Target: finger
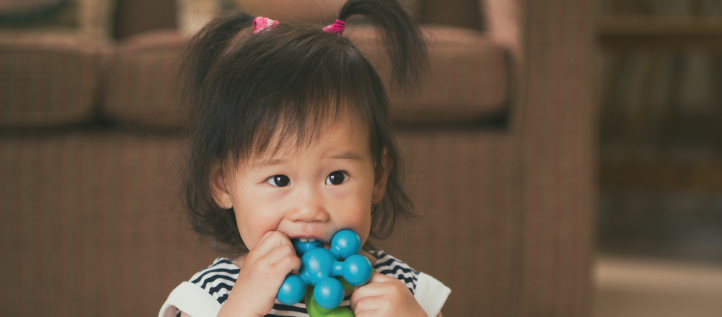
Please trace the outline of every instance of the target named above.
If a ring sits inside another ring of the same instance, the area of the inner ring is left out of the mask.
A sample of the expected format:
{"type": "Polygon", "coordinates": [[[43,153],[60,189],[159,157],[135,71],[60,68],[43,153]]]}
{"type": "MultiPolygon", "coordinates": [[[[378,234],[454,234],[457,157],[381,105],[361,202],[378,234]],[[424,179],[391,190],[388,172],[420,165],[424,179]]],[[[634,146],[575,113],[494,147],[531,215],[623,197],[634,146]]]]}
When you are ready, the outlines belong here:
{"type": "Polygon", "coordinates": [[[254,263],[255,272],[254,270],[253,276],[260,277],[271,285],[279,284],[276,286],[279,287],[288,274],[294,270],[298,270],[301,264],[300,260],[295,254],[289,246],[281,246],[271,251],[258,261],[254,263]]]}
{"type": "Polygon", "coordinates": [[[292,244],[289,238],[284,234],[280,232],[276,231],[268,231],[264,236],[258,244],[253,248],[256,253],[262,254],[266,254],[275,248],[281,245],[290,245],[292,248],[292,244]]]}
{"type": "Polygon", "coordinates": [[[384,283],[398,281],[394,278],[392,278],[380,273],[372,272],[371,276],[367,284],[365,284],[361,286],[356,286],[355,289],[357,289],[376,283],[384,283]]]}
{"type": "Polygon", "coordinates": [[[274,232],[275,231],[269,231],[265,233],[262,237],[259,242],[260,245],[261,241],[262,243],[264,239],[274,232]]]}
{"type": "Polygon", "coordinates": [[[292,246],[286,245],[281,245],[274,248],[261,257],[260,261],[263,265],[272,266],[276,264],[280,260],[285,257],[290,256],[296,257],[295,251],[292,246]]]}
{"type": "Polygon", "coordinates": [[[390,277],[383,274],[377,273],[372,273],[371,280],[370,278],[369,283],[380,283],[392,281],[396,281],[396,279],[390,277]]]}
{"type": "Polygon", "coordinates": [[[352,303],[357,301],[363,298],[367,297],[382,296],[387,286],[382,283],[369,283],[355,290],[352,295],[351,299],[352,303]]]}
{"type": "Polygon", "coordinates": [[[283,274],[284,275],[291,273],[297,273],[300,268],[301,264],[300,260],[297,256],[293,255],[289,255],[277,261],[274,265],[274,269],[283,274]]]}
{"type": "Polygon", "coordinates": [[[386,291],[388,287],[394,287],[390,283],[386,283],[390,280],[387,280],[383,274],[373,273],[372,277],[369,283],[366,284],[355,289],[352,295],[351,301],[353,306],[355,302],[356,302],[363,298],[368,297],[381,296],[386,291]],[[375,276],[380,275],[380,277],[375,276]]]}
{"type": "Polygon", "coordinates": [[[275,232],[276,231],[269,231],[267,232],[266,232],[255,246],[250,247],[250,251],[255,252],[253,253],[265,254],[266,249],[262,248],[259,248],[259,246],[262,246],[268,243],[267,238],[275,232]]]}
{"type": "Polygon", "coordinates": [[[366,297],[362,298],[355,303],[351,305],[355,315],[358,316],[363,313],[374,312],[378,310],[379,306],[379,302],[380,298],[377,296],[372,297],[366,297]]]}

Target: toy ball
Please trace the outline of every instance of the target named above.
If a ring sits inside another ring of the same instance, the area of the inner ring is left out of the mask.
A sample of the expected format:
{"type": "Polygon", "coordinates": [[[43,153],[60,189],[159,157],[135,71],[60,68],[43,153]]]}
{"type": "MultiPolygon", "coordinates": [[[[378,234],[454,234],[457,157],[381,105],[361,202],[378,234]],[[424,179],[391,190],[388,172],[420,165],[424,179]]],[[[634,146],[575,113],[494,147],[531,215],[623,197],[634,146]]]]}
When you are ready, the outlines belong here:
{"type": "Polygon", "coordinates": [[[332,239],[329,250],[322,248],[322,242],[314,239],[294,239],[292,242],[297,253],[301,258],[301,266],[298,275],[289,274],[284,281],[278,293],[277,298],[281,303],[288,305],[296,304],[303,299],[307,285],[313,287],[313,299],[321,307],[325,309],[333,309],[339,306],[344,297],[344,286],[337,278],[341,278],[353,286],[359,286],[368,282],[371,276],[372,270],[371,264],[367,258],[358,254],[361,248],[361,242],[359,236],[351,230],[343,230],[336,233],[332,239]]]}

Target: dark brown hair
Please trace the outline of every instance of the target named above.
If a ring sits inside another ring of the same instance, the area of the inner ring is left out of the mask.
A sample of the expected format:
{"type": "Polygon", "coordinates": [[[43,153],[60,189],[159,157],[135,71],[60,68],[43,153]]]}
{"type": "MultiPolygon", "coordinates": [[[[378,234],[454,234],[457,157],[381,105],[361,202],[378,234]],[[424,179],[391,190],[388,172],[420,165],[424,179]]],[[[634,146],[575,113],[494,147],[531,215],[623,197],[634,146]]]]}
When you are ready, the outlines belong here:
{"type": "MultiPolygon", "coordinates": [[[[387,238],[400,217],[409,218],[414,216],[412,203],[402,188],[403,162],[399,154],[389,118],[388,97],[379,75],[359,50],[345,37],[323,31],[317,27],[281,21],[279,25],[254,34],[251,26],[254,16],[239,12],[216,18],[190,39],[182,59],[181,77],[184,81],[185,101],[190,107],[187,162],[183,175],[182,192],[189,221],[196,232],[210,238],[214,249],[225,253],[238,254],[247,250],[238,231],[234,211],[221,208],[215,203],[210,185],[210,174],[214,166],[237,166],[240,161],[256,153],[278,150],[281,145],[268,149],[271,139],[276,135],[282,140],[295,136],[298,146],[315,139],[323,125],[343,111],[368,127],[371,150],[378,167],[382,165],[384,154],[389,158],[387,185],[382,200],[372,208],[372,225],[370,236],[377,239],[387,238]]],[[[427,63],[426,47],[417,27],[397,2],[384,0],[351,0],[344,5],[338,19],[344,21],[352,15],[364,15],[378,27],[384,39],[391,62],[392,87],[405,88],[416,82],[427,63]]]]}

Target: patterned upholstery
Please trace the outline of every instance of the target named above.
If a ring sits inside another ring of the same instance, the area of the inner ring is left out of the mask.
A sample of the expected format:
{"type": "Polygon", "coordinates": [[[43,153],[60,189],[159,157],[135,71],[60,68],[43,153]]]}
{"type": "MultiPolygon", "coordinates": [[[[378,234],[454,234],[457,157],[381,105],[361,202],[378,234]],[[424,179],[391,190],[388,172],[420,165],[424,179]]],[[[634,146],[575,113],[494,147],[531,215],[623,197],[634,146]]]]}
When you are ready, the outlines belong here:
{"type": "MultiPolygon", "coordinates": [[[[494,42],[481,32],[459,28],[439,26],[430,26],[424,30],[428,42],[431,69],[429,74],[422,82],[417,92],[406,95],[398,91],[392,91],[390,98],[392,115],[397,122],[462,122],[474,121],[503,112],[508,106],[509,93],[510,65],[506,48],[494,42]]],[[[378,39],[373,32],[351,32],[349,36],[360,49],[369,52],[369,59],[376,65],[380,65],[381,75],[388,78],[388,72],[380,60],[386,57],[385,52],[377,47],[378,39]]]]}
{"type": "Polygon", "coordinates": [[[109,59],[107,70],[107,88],[102,105],[102,113],[113,120],[132,124],[159,127],[175,127],[182,126],[186,118],[184,113],[180,111],[180,97],[175,85],[177,77],[177,61],[181,43],[181,38],[177,32],[156,32],[132,38],[118,45],[109,59]]]}
{"type": "Polygon", "coordinates": [[[71,35],[57,35],[24,33],[0,33],[0,106],[0,126],[7,127],[61,125],[86,121],[90,119],[94,112],[93,108],[99,87],[100,71],[98,48],[89,43],[71,35]]]}
{"type": "Polygon", "coordinates": [[[453,290],[443,311],[446,316],[589,316],[591,311],[591,263],[593,259],[594,144],[593,59],[593,3],[589,1],[558,0],[542,2],[527,0],[520,9],[517,1],[489,0],[486,7],[490,11],[490,37],[505,44],[517,58],[510,124],[507,131],[407,131],[403,133],[414,150],[414,174],[418,176],[411,184],[413,198],[428,214],[419,224],[409,226],[383,245],[416,268],[440,278],[453,290]],[[499,18],[519,13],[527,20],[517,28],[498,29],[510,21],[494,21],[499,18]],[[523,36],[515,43],[513,33],[518,31],[523,36]]]}
{"type": "Polygon", "coordinates": [[[4,33],[24,33],[28,32],[45,34],[51,36],[64,36],[71,35],[96,43],[107,43],[110,39],[110,34],[112,17],[111,13],[116,0],[75,0],[71,1],[65,0],[60,1],[52,0],[24,0],[22,1],[6,1],[0,2],[0,29],[4,33]]]}
{"type": "MultiPolygon", "coordinates": [[[[0,137],[1,167],[5,180],[0,188],[0,200],[3,204],[1,249],[8,254],[22,254],[7,258],[5,266],[21,273],[4,276],[5,285],[16,285],[20,287],[0,288],[4,308],[15,315],[123,316],[133,312],[154,313],[175,285],[212,262],[213,257],[204,244],[199,244],[179,217],[177,201],[173,199],[179,140],[171,137],[109,132],[92,134],[81,131],[39,136],[0,137]],[[106,297],[109,285],[113,285],[115,296],[133,300],[132,306],[106,297]],[[51,296],[56,292],[70,292],[87,304],[68,302],[63,296],[51,296]],[[44,305],[32,305],[37,291],[45,301],[44,305]],[[58,261],[58,267],[47,271],[48,261],[58,261]]],[[[386,249],[454,287],[454,294],[444,310],[450,315],[472,311],[477,304],[492,313],[508,307],[499,301],[501,289],[508,293],[512,276],[514,235],[519,231],[508,200],[511,193],[508,135],[502,133],[430,132],[404,131],[400,140],[411,152],[414,177],[409,180],[411,194],[421,212],[426,214],[421,223],[401,230],[401,235],[412,228],[401,247],[392,240],[384,243],[386,249]],[[457,240],[472,242],[477,246],[474,252],[459,254],[460,249],[452,247],[457,240]],[[478,264],[489,258],[496,259],[481,268],[478,264]]]]}
{"type": "Polygon", "coordinates": [[[525,23],[522,27],[522,66],[519,87],[519,106],[513,116],[514,127],[511,131],[518,143],[519,192],[517,198],[521,212],[521,229],[518,306],[518,316],[585,316],[591,313],[591,266],[594,248],[593,241],[594,165],[595,130],[594,85],[593,1],[555,0],[542,2],[529,0],[525,2],[525,23]]]}
{"type": "Polygon", "coordinates": [[[476,0],[456,0],[452,1],[424,1],[421,14],[421,21],[426,24],[436,24],[454,26],[477,30],[485,30],[483,8],[483,2],[476,0]]]}
{"type": "Polygon", "coordinates": [[[430,274],[451,288],[452,292],[442,311],[445,316],[513,316],[518,266],[518,248],[520,228],[518,211],[514,202],[515,172],[512,158],[511,137],[504,132],[476,131],[429,131],[405,130],[401,133],[402,141],[411,149],[412,163],[412,178],[408,181],[411,196],[419,213],[424,216],[419,221],[402,226],[391,239],[381,243],[382,248],[407,262],[417,270],[430,274]]]}
{"type": "MultiPolygon", "coordinates": [[[[509,69],[507,53],[503,47],[494,43],[477,31],[446,27],[432,27],[426,33],[430,43],[431,72],[416,94],[406,95],[400,92],[391,95],[392,114],[398,122],[441,121],[449,122],[472,121],[501,112],[507,106],[509,69]]],[[[185,118],[179,108],[179,99],[174,84],[177,77],[176,62],[182,39],[176,32],[155,32],[132,38],[118,46],[114,51],[107,73],[107,92],[104,97],[103,113],[114,120],[126,123],[167,127],[183,126],[185,118]]],[[[377,34],[367,27],[356,27],[347,32],[354,43],[369,55],[369,59],[381,69],[385,69],[383,59],[385,52],[379,48],[377,34]]]]}
{"type": "Polygon", "coordinates": [[[135,35],[145,33],[152,30],[165,29],[175,29],[177,25],[176,4],[176,0],[155,0],[151,1],[145,0],[122,0],[115,3],[115,11],[113,33],[115,39],[123,40],[135,35]]]}
{"type": "Polygon", "coordinates": [[[12,316],[123,316],[156,314],[165,298],[175,286],[212,262],[214,257],[205,246],[200,246],[196,237],[181,219],[174,198],[174,178],[173,167],[177,159],[178,139],[141,134],[115,133],[90,133],[79,131],[28,136],[0,137],[0,172],[3,176],[0,195],[3,210],[0,214],[0,249],[3,255],[2,280],[4,286],[0,288],[0,305],[5,313],[12,316]]]}

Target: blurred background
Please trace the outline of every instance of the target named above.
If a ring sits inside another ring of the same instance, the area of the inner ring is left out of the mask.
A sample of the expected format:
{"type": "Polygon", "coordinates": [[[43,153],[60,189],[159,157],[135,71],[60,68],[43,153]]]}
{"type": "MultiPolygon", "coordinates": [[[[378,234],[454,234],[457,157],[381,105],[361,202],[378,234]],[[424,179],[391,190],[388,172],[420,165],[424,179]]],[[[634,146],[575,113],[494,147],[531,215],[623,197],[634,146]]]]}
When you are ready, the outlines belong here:
{"type": "Polygon", "coordinates": [[[600,52],[599,155],[598,249],[601,256],[597,268],[597,289],[595,314],[599,316],[713,316],[722,311],[719,299],[722,294],[722,231],[721,178],[722,90],[720,43],[722,39],[722,1],[628,1],[602,0],[597,28],[600,52]]]}
{"type": "MultiPolygon", "coordinates": [[[[431,74],[416,95],[391,94],[392,116],[411,159],[410,195],[425,219],[402,227],[391,239],[378,244],[421,271],[432,274],[453,288],[444,315],[533,316],[719,316],[722,311],[722,146],[722,1],[716,0],[444,0],[406,0],[403,8],[425,28],[430,47],[431,74]]],[[[182,131],[186,117],[175,87],[178,52],[187,38],[211,18],[237,8],[281,20],[299,20],[324,26],[344,2],[337,0],[0,0],[0,241],[0,307],[13,315],[110,316],[155,314],[173,287],[210,263],[216,255],[185,225],[175,187],[178,167],[182,164],[182,131]]],[[[364,20],[354,20],[346,33],[386,78],[388,70],[377,36],[364,20]]]]}

